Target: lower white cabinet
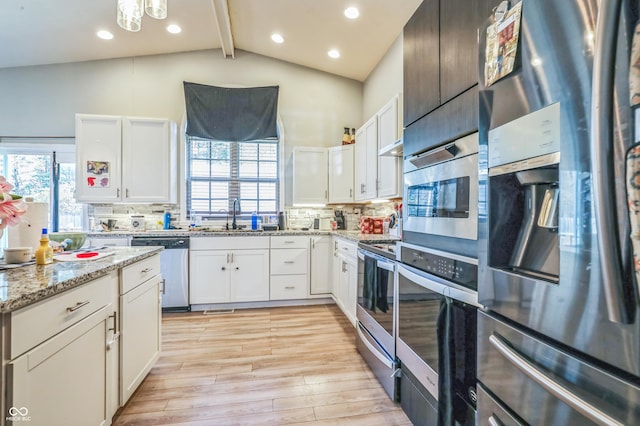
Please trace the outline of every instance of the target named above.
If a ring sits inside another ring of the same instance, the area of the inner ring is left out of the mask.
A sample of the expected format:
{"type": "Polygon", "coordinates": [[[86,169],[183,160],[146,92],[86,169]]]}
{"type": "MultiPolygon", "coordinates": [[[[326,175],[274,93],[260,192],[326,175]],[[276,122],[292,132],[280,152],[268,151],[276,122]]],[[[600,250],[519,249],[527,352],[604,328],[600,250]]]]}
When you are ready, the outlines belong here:
{"type": "Polygon", "coordinates": [[[121,282],[120,311],[121,316],[120,333],[120,404],[124,405],[146,376],[160,356],[161,346],[161,288],[162,278],[160,274],[160,263],[159,254],[123,268],[121,272],[121,282]]]}
{"type": "Polygon", "coordinates": [[[313,236],[310,239],[311,262],[310,263],[310,295],[326,295],[332,293],[333,289],[333,275],[328,272],[332,270],[332,254],[331,250],[333,237],[329,235],[313,236]]]}
{"type": "Polygon", "coordinates": [[[269,237],[204,237],[191,239],[190,256],[190,304],[207,304],[237,302],[249,302],[269,300],[269,237]]]}
{"type": "Polygon", "coordinates": [[[338,305],[354,326],[356,325],[357,284],[357,244],[336,238],[334,242],[333,274],[334,278],[334,289],[333,293],[338,305]]]}
{"type": "Polygon", "coordinates": [[[271,250],[270,253],[270,281],[271,283],[270,294],[270,300],[304,299],[308,297],[309,291],[309,236],[272,236],[270,243],[271,250]]]}

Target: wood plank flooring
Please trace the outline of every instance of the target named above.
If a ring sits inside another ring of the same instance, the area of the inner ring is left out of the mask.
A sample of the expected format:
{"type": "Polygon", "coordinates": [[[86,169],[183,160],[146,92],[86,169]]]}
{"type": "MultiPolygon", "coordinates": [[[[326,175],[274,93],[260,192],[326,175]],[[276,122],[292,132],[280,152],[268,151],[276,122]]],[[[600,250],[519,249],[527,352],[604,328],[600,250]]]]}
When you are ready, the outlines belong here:
{"type": "Polygon", "coordinates": [[[336,305],[307,306],[237,310],[233,313],[206,315],[200,312],[163,315],[163,348],[161,358],[127,404],[114,419],[113,425],[159,425],[178,424],[201,425],[351,425],[357,426],[412,425],[399,406],[391,401],[355,348],[355,330],[336,305]]]}

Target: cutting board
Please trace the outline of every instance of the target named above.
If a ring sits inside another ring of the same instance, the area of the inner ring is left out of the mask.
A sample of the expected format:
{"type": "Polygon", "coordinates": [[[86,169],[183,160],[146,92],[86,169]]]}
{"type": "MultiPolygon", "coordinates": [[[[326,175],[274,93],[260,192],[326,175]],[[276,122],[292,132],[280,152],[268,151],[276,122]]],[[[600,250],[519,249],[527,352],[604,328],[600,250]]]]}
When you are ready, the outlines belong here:
{"type": "Polygon", "coordinates": [[[114,251],[108,252],[88,251],[90,252],[64,252],[58,253],[54,255],[54,260],[59,261],[65,262],[72,261],[90,261],[100,259],[114,254],[114,251]]]}

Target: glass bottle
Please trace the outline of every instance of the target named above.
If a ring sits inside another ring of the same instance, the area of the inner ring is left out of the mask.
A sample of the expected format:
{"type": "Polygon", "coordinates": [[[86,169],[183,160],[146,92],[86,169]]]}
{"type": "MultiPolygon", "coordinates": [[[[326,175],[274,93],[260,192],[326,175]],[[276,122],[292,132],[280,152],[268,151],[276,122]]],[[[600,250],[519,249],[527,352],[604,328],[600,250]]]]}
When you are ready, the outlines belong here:
{"type": "Polygon", "coordinates": [[[351,138],[350,134],[349,129],[348,127],[344,127],[344,132],[342,140],[342,145],[347,145],[351,143],[351,138]]]}
{"type": "Polygon", "coordinates": [[[355,128],[352,128],[351,131],[350,139],[350,143],[353,144],[356,142],[355,137],[355,128]]]}

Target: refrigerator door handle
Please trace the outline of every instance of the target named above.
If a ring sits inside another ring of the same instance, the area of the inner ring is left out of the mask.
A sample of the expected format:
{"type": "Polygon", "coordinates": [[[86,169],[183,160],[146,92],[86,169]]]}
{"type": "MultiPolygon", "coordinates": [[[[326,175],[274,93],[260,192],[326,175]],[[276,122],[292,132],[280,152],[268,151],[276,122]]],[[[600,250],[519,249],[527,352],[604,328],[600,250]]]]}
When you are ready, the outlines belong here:
{"type": "Polygon", "coordinates": [[[611,156],[613,131],[611,119],[612,115],[614,70],[617,32],[621,0],[601,0],[596,27],[592,93],[592,122],[590,138],[593,199],[597,231],[597,238],[604,289],[609,321],[628,324],[633,320],[624,301],[624,282],[622,278],[622,259],[620,246],[617,241],[618,229],[615,210],[616,202],[613,181],[613,170],[609,160],[611,156]]]}
{"type": "Polygon", "coordinates": [[[492,334],[489,338],[491,345],[503,356],[524,374],[558,399],[596,424],[603,424],[615,426],[624,426],[624,424],[611,417],[581,398],[566,387],[547,376],[544,372],[507,345],[502,337],[492,334]]]}

